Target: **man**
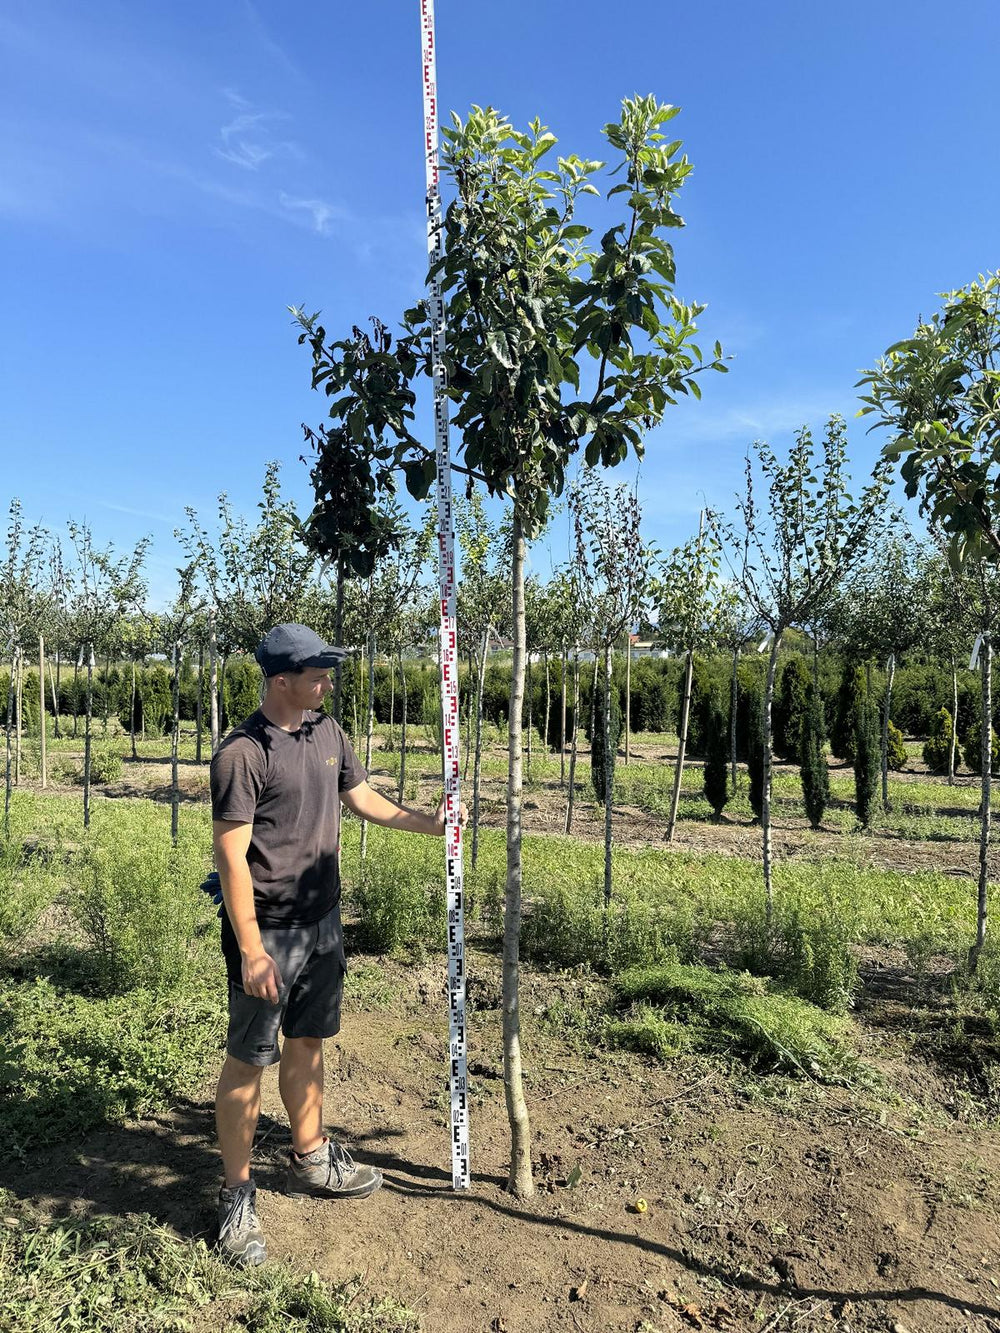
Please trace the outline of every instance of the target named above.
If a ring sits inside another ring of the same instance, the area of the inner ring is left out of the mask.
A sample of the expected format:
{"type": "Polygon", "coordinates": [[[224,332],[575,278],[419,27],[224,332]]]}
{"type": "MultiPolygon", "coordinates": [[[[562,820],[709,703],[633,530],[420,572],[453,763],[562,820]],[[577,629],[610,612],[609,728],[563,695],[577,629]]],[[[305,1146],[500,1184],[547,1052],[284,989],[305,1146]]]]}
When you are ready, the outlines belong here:
{"type": "Polygon", "coordinates": [[[397,806],[372,789],[348,738],[338,723],[318,710],[331,687],[330,670],[346,654],[303,625],[283,623],[266,634],[255,655],[266,679],[262,706],[227,736],[211,763],[214,852],[223,894],[222,943],[229,983],[227,1055],[217,1087],[216,1120],[225,1177],[219,1197],[219,1245],[235,1264],[258,1264],[265,1258],[266,1246],[256,1211],[256,1189],[249,1165],[260,1105],[262,1069],[279,1061],[279,1092],[291,1124],[292,1146],[285,1185],[288,1194],[359,1199],[371,1195],[383,1182],[378,1169],[357,1162],[323,1133],[323,1039],[338,1033],[345,963],[340,914],[339,831],[341,802],[368,821],[405,831],[443,835],[443,802],[434,815],[397,806]],[[279,1028],[285,1039],[279,1052],[279,1028]]]}

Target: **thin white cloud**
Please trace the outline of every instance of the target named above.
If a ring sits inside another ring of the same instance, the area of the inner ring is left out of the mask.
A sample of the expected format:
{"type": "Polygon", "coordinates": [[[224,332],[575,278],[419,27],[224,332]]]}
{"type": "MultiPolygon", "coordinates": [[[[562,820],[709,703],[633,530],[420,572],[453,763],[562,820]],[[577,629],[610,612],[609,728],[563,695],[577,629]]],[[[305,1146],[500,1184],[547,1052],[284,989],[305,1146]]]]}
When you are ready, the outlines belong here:
{"type": "Polygon", "coordinates": [[[321,199],[296,198],[282,191],[279,197],[282,208],[294,214],[306,214],[311,220],[313,229],[320,235],[329,235],[331,231],[331,224],[336,221],[346,221],[350,215],[343,208],[321,199]]]}
{"type": "Polygon", "coordinates": [[[249,171],[257,171],[263,163],[276,158],[303,160],[304,154],[300,146],[292,140],[276,138],[271,126],[291,119],[286,112],[255,110],[250,102],[232,88],[223,89],[224,96],[239,114],[221,127],[219,133],[223,146],[213,149],[219,157],[249,171]]]}

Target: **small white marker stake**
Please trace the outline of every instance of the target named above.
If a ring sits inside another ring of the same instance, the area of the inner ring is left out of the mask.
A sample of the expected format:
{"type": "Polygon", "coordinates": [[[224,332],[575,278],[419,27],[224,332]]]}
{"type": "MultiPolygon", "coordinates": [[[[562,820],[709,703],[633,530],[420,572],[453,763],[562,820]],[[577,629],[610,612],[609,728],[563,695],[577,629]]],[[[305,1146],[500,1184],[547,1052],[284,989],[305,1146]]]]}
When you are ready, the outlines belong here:
{"type": "Polygon", "coordinates": [[[448,419],[444,301],[437,267],[444,254],[439,176],[438,121],[433,0],[421,0],[421,17],[428,259],[433,276],[430,280],[438,523],[443,735],[446,831],[445,838],[448,941],[449,1047],[453,1189],[470,1188],[464,937],[464,884],[460,806],[458,661],[457,656],[455,544],[452,504],[448,419]]]}

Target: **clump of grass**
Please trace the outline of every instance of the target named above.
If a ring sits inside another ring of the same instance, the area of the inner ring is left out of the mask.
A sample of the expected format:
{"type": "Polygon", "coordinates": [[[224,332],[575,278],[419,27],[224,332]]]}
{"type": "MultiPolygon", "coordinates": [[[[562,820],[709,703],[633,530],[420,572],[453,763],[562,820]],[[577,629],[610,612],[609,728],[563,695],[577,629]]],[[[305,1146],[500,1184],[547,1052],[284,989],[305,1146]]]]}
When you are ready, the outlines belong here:
{"type": "Polygon", "coordinates": [[[640,1003],[626,1018],[609,1020],[605,1027],[605,1039],[611,1046],[647,1054],[665,1061],[676,1057],[692,1046],[692,1029],[675,1020],[668,1018],[662,1010],[640,1003]]]}
{"type": "Polygon", "coordinates": [[[853,935],[844,916],[828,903],[806,910],[794,904],[778,903],[771,929],[767,927],[762,907],[750,905],[738,915],[735,923],[736,961],[739,966],[759,975],[776,978],[802,998],[834,1014],[847,1013],[858,983],[857,961],[852,951],[853,935]]]}
{"type": "Polygon", "coordinates": [[[203,984],[171,997],[153,991],[135,990],[123,996],[94,998],[59,989],[48,978],[6,987],[0,995],[0,1132],[10,1153],[21,1154],[37,1144],[76,1137],[100,1123],[123,1121],[161,1109],[178,1095],[194,1092],[203,1077],[206,1063],[218,1053],[226,1027],[221,965],[216,987],[203,984]]]}
{"type": "Polygon", "coordinates": [[[214,1257],[202,1242],[184,1241],[146,1215],[53,1221],[35,1216],[4,1191],[0,1195],[5,1216],[0,1224],[0,1327],[35,1333],[79,1329],[94,1333],[159,1333],[168,1329],[241,1327],[257,1333],[410,1333],[420,1325],[415,1314],[393,1300],[360,1300],[357,1282],[334,1285],[276,1264],[237,1272],[214,1257]]]}
{"type": "MultiPolygon", "coordinates": [[[[739,972],[671,962],[656,966],[628,969],[614,981],[619,1000],[636,1006],[625,1020],[655,1035],[651,1015],[658,1015],[663,1024],[686,1024],[692,1046],[703,1050],[736,1054],[756,1067],[825,1078],[841,1075],[857,1063],[847,1044],[848,1026],[845,1020],[826,1013],[798,997],[777,991],[767,980],[739,972]]],[[[664,1040],[669,1040],[669,1029],[663,1028],[664,1040]]]]}

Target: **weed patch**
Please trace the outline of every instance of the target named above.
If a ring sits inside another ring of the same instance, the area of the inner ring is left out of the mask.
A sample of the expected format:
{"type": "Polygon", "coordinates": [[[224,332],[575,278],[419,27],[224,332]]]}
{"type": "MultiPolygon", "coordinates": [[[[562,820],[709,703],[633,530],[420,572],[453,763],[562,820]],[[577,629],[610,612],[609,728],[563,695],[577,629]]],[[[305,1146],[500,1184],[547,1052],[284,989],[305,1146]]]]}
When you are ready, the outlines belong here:
{"type": "Polygon", "coordinates": [[[396,1302],[359,1299],[358,1284],[330,1285],[313,1273],[304,1276],[277,1264],[255,1270],[234,1271],[210,1254],[203,1242],[194,1243],[180,1239],[145,1215],[53,1222],[34,1217],[8,1194],[0,1198],[5,1215],[0,1225],[0,1327],[27,1333],[54,1333],[58,1330],[85,1330],[89,1333],[149,1333],[192,1328],[239,1328],[259,1333],[408,1333],[418,1327],[416,1316],[396,1302]]]}
{"type": "Polygon", "coordinates": [[[202,987],[168,997],[148,990],[134,990],[126,995],[95,999],[59,990],[50,980],[40,979],[7,987],[0,997],[0,1130],[9,1151],[20,1155],[37,1144],[75,1137],[101,1123],[131,1119],[165,1107],[176,1095],[193,1093],[203,1077],[206,1063],[219,1052],[225,1029],[225,1003],[220,986],[202,987]]]}

